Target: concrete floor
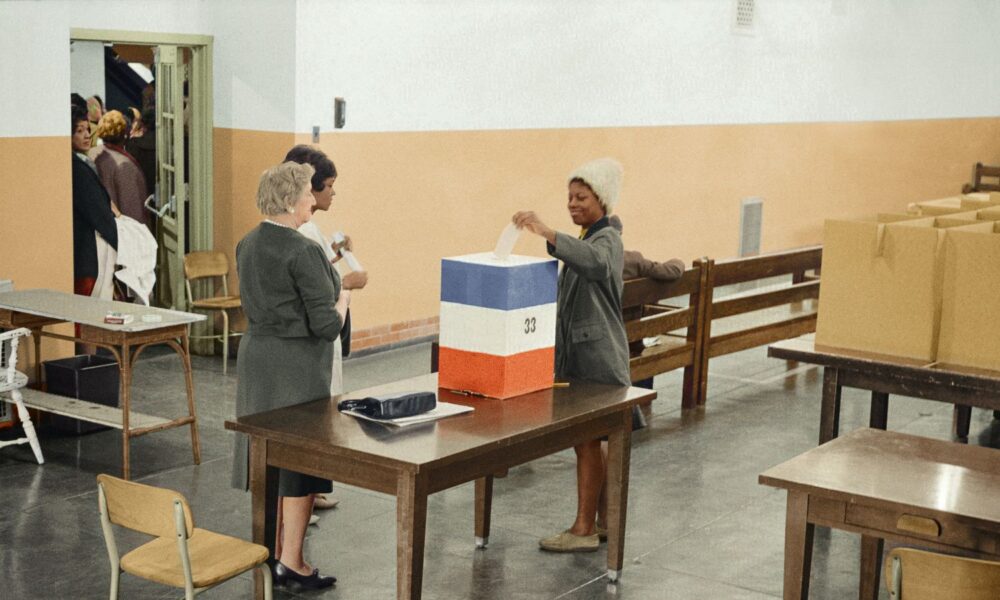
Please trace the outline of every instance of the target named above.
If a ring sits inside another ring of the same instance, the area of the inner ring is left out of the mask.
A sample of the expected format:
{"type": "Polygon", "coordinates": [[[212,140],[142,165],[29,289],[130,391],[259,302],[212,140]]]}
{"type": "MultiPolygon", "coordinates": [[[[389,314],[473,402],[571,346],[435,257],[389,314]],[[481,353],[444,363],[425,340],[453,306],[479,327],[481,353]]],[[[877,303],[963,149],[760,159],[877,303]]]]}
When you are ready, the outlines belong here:
{"type": "MultiPolygon", "coordinates": [[[[707,408],[687,415],[680,410],[680,372],[658,377],[650,427],[634,435],[624,575],[616,586],[604,579],[606,553],[555,555],[539,552],[536,539],[568,527],[575,510],[574,461],[571,450],[513,469],[495,484],[491,544],[484,552],[472,547],[473,492],[471,483],[433,496],[429,504],[424,581],[424,599],[715,599],[758,600],[781,597],[785,492],[757,485],[757,474],[817,444],[821,371],[767,358],[762,348],[712,360],[707,408]]],[[[1,600],[107,598],[109,566],[99,523],[94,477],[100,472],[119,473],[120,435],[112,431],[73,437],[42,428],[46,465],[36,465],[26,445],[0,450],[0,594],[1,600]]],[[[245,538],[250,536],[250,497],[229,487],[231,438],[222,423],[233,415],[236,384],[235,369],[223,377],[220,358],[195,357],[195,383],[203,456],[202,465],[192,466],[188,430],[173,430],[136,439],[131,449],[135,480],[179,490],[190,499],[198,526],[245,538]]],[[[321,592],[278,590],[275,598],[386,599],[395,595],[395,503],[391,497],[335,484],[341,506],[325,513],[307,537],[307,557],[324,571],[339,576],[337,587],[321,592]]],[[[812,574],[814,599],[856,598],[859,543],[853,535],[817,529],[812,574]]],[[[167,416],[182,410],[183,386],[177,357],[164,354],[140,361],[135,372],[137,410],[167,416]]],[[[429,346],[425,344],[350,360],[345,365],[346,389],[355,389],[428,372],[429,346]]],[[[952,408],[939,403],[892,397],[889,428],[949,440],[952,408]]],[[[857,390],[845,390],[841,431],[867,425],[869,396],[857,390]]],[[[123,574],[121,598],[177,598],[178,592],[123,574]]],[[[973,412],[972,442],[997,447],[1000,430],[986,411],[973,412]]],[[[201,596],[212,599],[250,597],[251,579],[246,574],[201,596]]],[[[124,551],[144,541],[141,535],[119,532],[119,547],[124,551]]]]}

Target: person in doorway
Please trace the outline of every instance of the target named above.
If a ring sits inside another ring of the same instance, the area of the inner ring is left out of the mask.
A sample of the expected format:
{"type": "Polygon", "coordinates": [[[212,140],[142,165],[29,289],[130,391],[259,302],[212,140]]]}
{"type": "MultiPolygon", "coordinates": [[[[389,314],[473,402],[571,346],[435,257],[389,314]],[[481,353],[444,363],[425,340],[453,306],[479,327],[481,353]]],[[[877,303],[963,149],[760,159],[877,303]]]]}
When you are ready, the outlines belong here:
{"type": "Polygon", "coordinates": [[[126,150],[137,162],[143,175],[145,183],[145,189],[147,197],[154,193],[156,178],[156,150],[155,109],[148,109],[141,112],[134,108],[130,108],[133,115],[132,127],[125,145],[126,150]]]}
{"type": "Polygon", "coordinates": [[[71,114],[73,235],[74,293],[90,297],[94,290],[99,270],[96,235],[101,237],[108,245],[117,250],[117,227],[115,222],[116,210],[97,173],[96,167],[87,155],[91,142],[87,112],[75,107],[71,114]]]}
{"type": "MultiPolygon", "coordinates": [[[[321,150],[305,145],[296,145],[285,155],[285,161],[311,165],[315,171],[311,179],[311,192],[315,200],[312,213],[329,210],[335,193],[333,187],[337,177],[337,171],[333,162],[321,150]]],[[[299,227],[299,232],[320,245],[329,261],[339,273],[336,264],[341,260],[340,249],[354,250],[350,239],[347,235],[342,245],[333,245],[327,240],[314,220],[310,220],[299,227]]],[[[332,367],[330,395],[336,395],[344,393],[342,369],[343,351],[340,337],[334,342],[334,357],[332,367]]],[[[342,285],[345,290],[355,290],[364,288],[367,282],[367,272],[359,271],[342,276],[342,285]]],[[[324,494],[316,494],[314,498],[314,507],[318,509],[330,509],[336,507],[339,501],[324,494]]],[[[309,522],[313,524],[319,520],[314,515],[309,522]]]]}
{"type": "Polygon", "coordinates": [[[91,137],[91,147],[99,145],[100,140],[97,135],[97,128],[100,120],[104,113],[104,106],[102,98],[97,95],[93,95],[86,100],[87,112],[87,116],[89,123],[89,129],[91,137]]]}
{"type": "Polygon", "coordinates": [[[94,159],[99,175],[112,200],[123,214],[143,224],[150,225],[149,214],[144,205],[147,196],[145,179],[138,163],[125,149],[124,145],[128,134],[127,122],[121,112],[112,109],[103,115],[98,126],[98,135],[104,142],[103,151],[99,152],[94,159]]]}
{"type": "MultiPolygon", "coordinates": [[[[515,225],[546,239],[548,254],[564,262],[558,283],[555,355],[556,379],[564,381],[569,379],[624,386],[630,386],[628,345],[622,316],[623,266],[623,246],[620,233],[609,225],[608,216],[617,204],[623,172],[620,163],[608,157],[585,163],[570,174],[568,184],[568,210],[573,223],[582,229],[577,237],[552,230],[532,211],[518,211],[512,218],[515,225]]],[[[597,551],[602,539],[606,539],[606,457],[601,440],[596,439],[576,447],[578,501],[576,518],[568,530],[540,540],[542,550],[557,552],[574,552],[597,551]]]]}
{"type": "MultiPolygon", "coordinates": [[[[312,166],[286,162],[265,171],[258,186],[257,207],[265,219],[236,245],[236,258],[242,304],[248,323],[238,357],[236,418],[329,397],[334,341],[342,328],[350,300],[350,292],[342,289],[341,280],[320,247],[296,231],[311,218],[315,200],[311,190],[312,166]]],[[[313,494],[331,492],[331,481],[280,469],[278,480],[278,509],[281,519],[275,555],[275,580],[279,585],[294,581],[304,588],[317,589],[333,586],[337,578],[322,575],[303,557],[303,544],[313,504],[313,494]]],[[[248,489],[249,443],[245,435],[236,435],[233,476],[234,487],[248,489]]]]}

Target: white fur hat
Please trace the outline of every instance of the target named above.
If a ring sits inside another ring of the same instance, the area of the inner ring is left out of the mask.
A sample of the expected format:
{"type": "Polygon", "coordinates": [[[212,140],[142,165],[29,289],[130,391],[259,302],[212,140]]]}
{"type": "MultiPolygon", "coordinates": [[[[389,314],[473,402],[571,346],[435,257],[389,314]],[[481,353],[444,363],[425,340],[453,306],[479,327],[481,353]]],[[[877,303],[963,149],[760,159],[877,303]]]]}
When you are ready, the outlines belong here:
{"type": "Polygon", "coordinates": [[[623,166],[613,158],[599,158],[584,164],[574,170],[569,177],[569,181],[576,179],[581,179],[592,189],[605,209],[606,213],[610,215],[619,200],[619,195],[623,174],[623,166]]]}

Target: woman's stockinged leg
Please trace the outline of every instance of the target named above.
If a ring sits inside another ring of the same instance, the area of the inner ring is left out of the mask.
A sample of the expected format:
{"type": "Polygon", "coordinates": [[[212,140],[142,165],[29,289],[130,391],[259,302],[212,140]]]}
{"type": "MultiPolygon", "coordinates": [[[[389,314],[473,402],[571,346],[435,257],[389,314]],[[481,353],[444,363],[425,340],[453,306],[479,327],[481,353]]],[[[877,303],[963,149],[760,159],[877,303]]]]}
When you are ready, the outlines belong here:
{"type": "Polygon", "coordinates": [[[598,505],[605,479],[606,468],[600,440],[594,440],[575,447],[577,458],[578,507],[576,519],[570,530],[572,534],[580,536],[594,534],[593,528],[598,511],[598,505]]]}
{"type": "Polygon", "coordinates": [[[303,546],[305,535],[312,509],[313,498],[310,494],[302,497],[283,497],[281,501],[283,522],[281,562],[290,569],[304,575],[310,575],[313,568],[305,562],[303,555],[303,546]]]}

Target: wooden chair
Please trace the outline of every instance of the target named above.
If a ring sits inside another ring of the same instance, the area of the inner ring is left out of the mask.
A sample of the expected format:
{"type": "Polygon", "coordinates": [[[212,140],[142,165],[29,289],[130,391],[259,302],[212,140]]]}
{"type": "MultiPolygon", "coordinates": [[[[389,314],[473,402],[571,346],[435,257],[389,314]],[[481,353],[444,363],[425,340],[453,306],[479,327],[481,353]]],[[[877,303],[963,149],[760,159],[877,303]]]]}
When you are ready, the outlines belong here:
{"type": "Polygon", "coordinates": [[[977,192],[996,191],[1000,191],[1000,166],[987,166],[977,162],[975,166],[973,184],[965,184],[962,189],[962,194],[977,192]],[[983,178],[991,178],[995,181],[991,183],[982,182],[983,178]]]}
{"type": "Polygon", "coordinates": [[[204,336],[189,336],[193,339],[218,339],[222,341],[223,349],[223,374],[226,374],[229,355],[229,337],[242,336],[244,332],[234,332],[230,330],[229,310],[242,308],[239,295],[230,295],[228,289],[229,262],[224,253],[212,251],[199,251],[185,255],[184,260],[185,285],[189,309],[200,309],[208,311],[216,311],[221,314],[223,325],[223,333],[204,336]],[[213,285],[213,296],[195,299],[192,290],[192,283],[207,278],[213,285]],[[216,282],[221,279],[221,286],[216,282]]]}
{"type": "Polygon", "coordinates": [[[630,352],[630,376],[633,383],[679,368],[685,369],[682,396],[682,408],[693,408],[702,375],[700,358],[703,339],[702,328],[706,280],[712,260],[701,258],[676,281],[667,282],[646,278],[625,281],[622,300],[623,315],[630,352]],[[663,301],[689,295],[688,306],[666,305],[663,301]],[[656,338],[656,343],[646,348],[643,339],[656,338]]]}
{"type": "Polygon", "coordinates": [[[272,584],[267,548],[239,539],[201,529],[195,528],[189,505],[182,495],[174,491],[123,480],[106,474],[97,475],[101,522],[111,566],[110,599],[117,600],[120,575],[123,571],[139,577],[184,590],[187,600],[201,592],[257,567],[263,576],[265,600],[272,600],[272,584]],[[141,532],[157,538],[119,557],[112,524],[141,532]]]}
{"type": "Polygon", "coordinates": [[[896,548],[890,552],[885,565],[885,581],[891,600],[936,600],[952,598],[966,600],[994,600],[1000,596],[1000,562],[980,560],[907,548],[896,548]]]}
{"type": "Polygon", "coordinates": [[[20,389],[26,387],[28,379],[26,375],[16,370],[18,345],[20,338],[30,336],[31,332],[26,327],[0,333],[0,393],[9,396],[9,401],[5,398],[0,398],[14,404],[25,433],[25,437],[6,441],[0,441],[0,448],[7,446],[28,443],[32,450],[38,464],[44,464],[44,459],[34,427],[29,414],[24,404],[20,389]]]}
{"type": "Polygon", "coordinates": [[[700,388],[697,394],[697,405],[703,405],[707,397],[708,362],[712,358],[815,332],[818,311],[802,307],[805,300],[818,299],[820,282],[818,276],[805,274],[811,270],[817,272],[821,265],[822,247],[815,246],[747,258],[733,259],[710,264],[707,279],[700,372],[700,388]],[[741,292],[721,298],[715,298],[717,289],[722,286],[750,283],[783,275],[791,275],[790,285],[741,292]],[[717,324],[717,320],[775,308],[784,307],[777,319],[769,318],[765,324],[748,326],[730,321],[717,324]],[[721,333],[713,335],[713,328],[717,328],[721,333]]]}

